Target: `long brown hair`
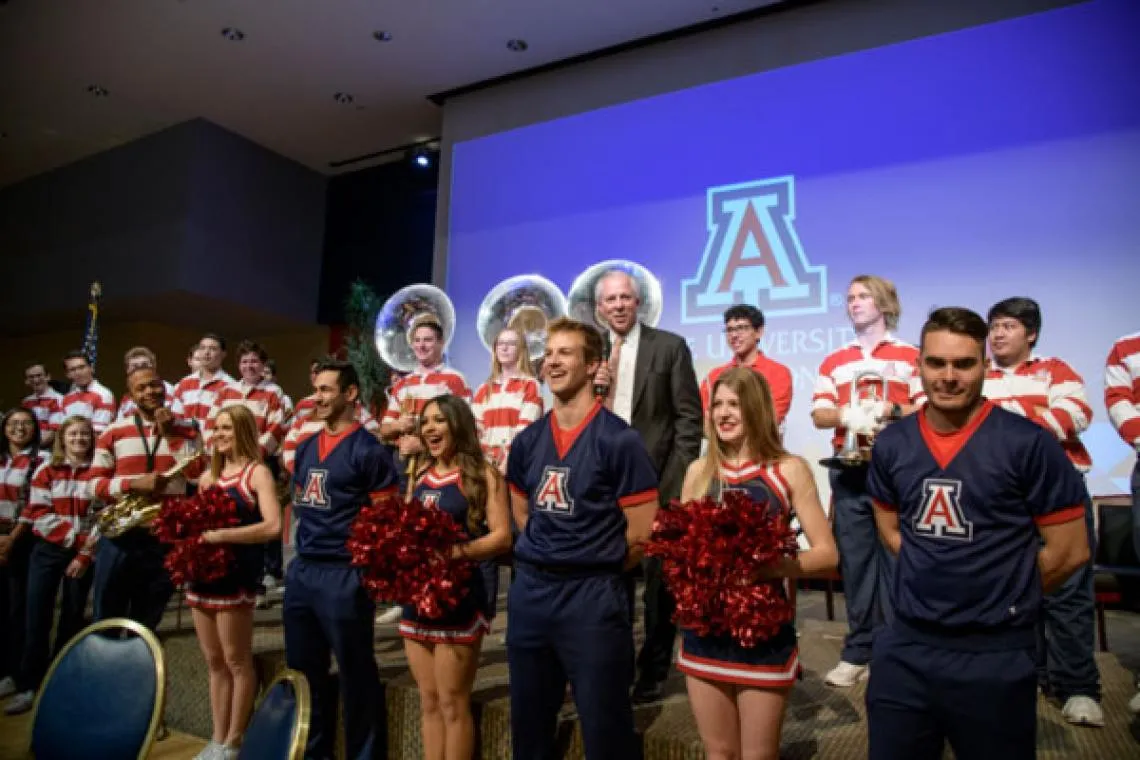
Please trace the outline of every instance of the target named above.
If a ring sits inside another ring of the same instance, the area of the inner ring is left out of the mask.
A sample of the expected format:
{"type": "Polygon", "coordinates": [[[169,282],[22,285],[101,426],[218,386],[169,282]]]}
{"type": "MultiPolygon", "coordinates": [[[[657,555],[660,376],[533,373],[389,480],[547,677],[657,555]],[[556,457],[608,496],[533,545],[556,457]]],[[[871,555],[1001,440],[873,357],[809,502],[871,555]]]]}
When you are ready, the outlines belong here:
{"type": "MultiPolygon", "coordinates": [[[[260,462],[261,458],[256,420],[252,412],[242,404],[231,404],[226,406],[218,413],[217,420],[224,414],[230,418],[234,429],[234,447],[230,457],[235,459],[244,457],[253,462],[260,462]]],[[[220,478],[225,464],[224,457],[215,446],[211,455],[210,468],[211,475],[215,481],[220,478]]]]}
{"type": "MultiPolygon", "coordinates": [[[[486,525],[487,504],[489,489],[487,471],[491,470],[496,481],[502,477],[498,471],[489,467],[478,438],[477,426],[472,412],[467,402],[453,395],[445,394],[429,400],[421,413],[421,431],[422,419],[433,405],[437,407],[447,424],[452,440],[453,456],[460,469],[460,484],[461,490],[468,503],[467,528],[472,535],[481,535],[487,532],[486,525]]],[[[437,462],[432,457],[421,472],[425,472],[437,462]]],[[[427,446],[421,435],[421,442],[426,450],[427,446]]]]}
{"type": "Polygon", "coordinates": [[[703,468],[697,481],[697,493],[704,493],[714,478],[718,478],[721,465],[727,457],[723,445],[717,435],[712,409],[712,402],[719,387],[725,386],[736,394],[739,400],[745,440],[751,458],[756,462],[769,463],[788,455],[781,441],[774,405],[769,385],[763,376],[746,367],[734,367],[721,374],[714,383],[710,395],[710,407],[705,422],[705,432],[709,444],[703,468]]]}

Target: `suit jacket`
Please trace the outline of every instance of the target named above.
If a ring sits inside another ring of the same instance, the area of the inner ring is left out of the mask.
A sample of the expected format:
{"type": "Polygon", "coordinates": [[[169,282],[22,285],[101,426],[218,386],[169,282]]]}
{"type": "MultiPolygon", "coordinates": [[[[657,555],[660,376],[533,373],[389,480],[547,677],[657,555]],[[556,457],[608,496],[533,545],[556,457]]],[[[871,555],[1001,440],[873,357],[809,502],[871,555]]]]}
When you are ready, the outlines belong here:
{"type": "Polygon", "coordinates": [[[699,456],[702,438],[702,414],[699,391],[691,354],[685,339],[675,334],[642,325],[635,364],[631,424],[640,434],[658,474],[660,498],[663,504],[679,497],[687,466],[699,456]]]}

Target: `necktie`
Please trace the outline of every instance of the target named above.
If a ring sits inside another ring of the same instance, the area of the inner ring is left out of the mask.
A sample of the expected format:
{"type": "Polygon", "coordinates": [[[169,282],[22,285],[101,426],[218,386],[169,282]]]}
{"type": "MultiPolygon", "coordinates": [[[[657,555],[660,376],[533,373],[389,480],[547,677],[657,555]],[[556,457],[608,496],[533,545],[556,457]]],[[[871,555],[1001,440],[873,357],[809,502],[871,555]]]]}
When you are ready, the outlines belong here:
{"type": "Polygon", "coordinates": [[[618,383],[618,372],[620,365],[620,358],[623,341],[622,336],[616,336],[612,346],[611,352],[608,364],[610,375],[610,383],[605,402],[606,408],[612,411],[618,383]]]}

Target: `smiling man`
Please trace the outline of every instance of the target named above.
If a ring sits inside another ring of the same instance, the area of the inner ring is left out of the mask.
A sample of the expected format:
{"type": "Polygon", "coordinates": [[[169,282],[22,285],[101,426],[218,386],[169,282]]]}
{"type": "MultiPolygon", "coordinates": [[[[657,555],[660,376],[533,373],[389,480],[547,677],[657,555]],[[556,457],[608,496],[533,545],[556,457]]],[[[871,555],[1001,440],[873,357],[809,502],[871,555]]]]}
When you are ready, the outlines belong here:
{"type": "Polygon", "coordinates": [[[765,320],[763,312],[757,307],[746,304],[737,304],[724,311],[724,331],[728,345],[733,354],[733,360],[710,371],[700,386],[702,409],[707,415],[710,403],[710,390],[720,375],[732,367],[741,366],[747,367],[765,378],[771,392],[777,418],[777,425],[783,430],[784,422],[793,402],[793,378],[789,368],[767,357],[760,348],[760,342],[764,332],[765,320]]]}

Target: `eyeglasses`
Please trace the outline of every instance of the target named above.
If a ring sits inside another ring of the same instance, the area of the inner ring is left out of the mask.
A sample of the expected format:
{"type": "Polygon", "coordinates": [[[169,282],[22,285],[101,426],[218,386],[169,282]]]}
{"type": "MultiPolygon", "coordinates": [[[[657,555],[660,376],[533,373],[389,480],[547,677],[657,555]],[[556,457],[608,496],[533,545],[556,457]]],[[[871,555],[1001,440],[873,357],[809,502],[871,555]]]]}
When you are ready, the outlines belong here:
{"type": "Polygon", "coordinates": [[[724,328],[723,332],[728,335],[750,332],[756,330],[750,325],[737,325],[724,328]]]}
{"type": "Polygon", "coordinates": [[[26,420],[10,420],[5,423],[5,427],[18,428],[31,428],[35,426],[34,422],[26,420]]]}
{"type": "Polygon", "coordinates": [[[496,347],[516,347],[520,344],[516,341],[500,341],[496,343],[496,347]]]}

